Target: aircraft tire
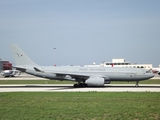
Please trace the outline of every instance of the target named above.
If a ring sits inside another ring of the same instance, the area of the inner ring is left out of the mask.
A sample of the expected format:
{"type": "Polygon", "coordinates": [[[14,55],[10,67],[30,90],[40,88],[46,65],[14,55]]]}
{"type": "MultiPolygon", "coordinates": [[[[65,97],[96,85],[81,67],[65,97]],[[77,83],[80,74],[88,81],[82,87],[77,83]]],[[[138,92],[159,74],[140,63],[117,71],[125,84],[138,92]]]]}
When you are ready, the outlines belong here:
{"type": "Polygon", "coordinates": [[[84,85],[85,84],[81,83],[77,86],[82,87],[84,87],[84,85]]]}
{"type": "Polygon", "coordinates": [[[138,85],[139,81],[136,81],[136,85],[134,86],[139,87],[139,83],[138,85]]]}
{"type": "Polygon", "coordinates": [[[87,87],[88,85],[84,83],[79,83],[81,84],[74,84],[73,87],[76,88],[87,87]]]}
{"type": "Polygon", "coordinates": [[[76,88],[78,87],[78,84],[74,84],[73,87],[76,88]]]}
{"type": "Polygon", "coordinates": [[[88,85],[84,83],[84,87],[88,87],[88,85]]]}

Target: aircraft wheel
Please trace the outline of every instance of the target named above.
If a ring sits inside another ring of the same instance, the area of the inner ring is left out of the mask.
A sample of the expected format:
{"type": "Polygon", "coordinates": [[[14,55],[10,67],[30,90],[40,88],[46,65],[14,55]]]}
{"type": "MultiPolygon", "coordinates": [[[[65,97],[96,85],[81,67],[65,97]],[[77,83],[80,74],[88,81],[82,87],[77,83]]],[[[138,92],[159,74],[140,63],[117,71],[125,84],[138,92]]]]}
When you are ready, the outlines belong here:
{"type": "Polygon", "coordinates": [[[87,87],[88,85],[84,83],[84,87],[87,87]]]}
{"type": "Polygon", "coordinates": [[[88,85],[84,83],[80,83],[79,86],[82,87],[87,87],[88,85]]]}
{"type": "Polygon", "coordinates": [[[83,87],[87,87],[88,85],[84,83],[79,83],[81,84],[75,84],[73,85],[75,89],[76,88],[83,87]]]}
{"type": "Polygon", "coordinates": [[[78,84],[74,84],[73,87],[76,88],[78,87],[78,84]]]}
{"type": "Polygon", "coordinates": [[[85,84],[81,83],[80,82],[79,87],[84,87],[84,85],[85,84]]]}

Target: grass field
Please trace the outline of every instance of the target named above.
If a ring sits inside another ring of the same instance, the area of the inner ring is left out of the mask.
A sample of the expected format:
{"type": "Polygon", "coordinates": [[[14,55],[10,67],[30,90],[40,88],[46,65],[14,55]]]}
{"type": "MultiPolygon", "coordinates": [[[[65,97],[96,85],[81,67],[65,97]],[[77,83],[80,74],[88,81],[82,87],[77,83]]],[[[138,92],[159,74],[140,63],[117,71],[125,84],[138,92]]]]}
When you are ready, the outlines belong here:
{"type": "MultiPolygon", "coordinates": [[[[9,80],[5,79],[7,80],[0,80],[0,84],[73,84],[77,82],[64,81],[60,81],[50,80],[9,80]]],[[[140,81],[139,84],[160,84],[160,79],[148,79],[150,80],[140,81]]],[[[111,84],[135,84],[135,82],[111,82],[111,84]]]]}
{"type": "Polygon", "coordinates": [[[16,93],[0,93],[0,119],[3,120],[49,120],[47,119],[54,120],[160,120],[160,93],[144,92],[123,92],[111,93],[99,92],[101,93],[95,92],[84,92],[86,93],[78,92],[51,92],[45,93],[47,92],[24,92],[16,93]]]}

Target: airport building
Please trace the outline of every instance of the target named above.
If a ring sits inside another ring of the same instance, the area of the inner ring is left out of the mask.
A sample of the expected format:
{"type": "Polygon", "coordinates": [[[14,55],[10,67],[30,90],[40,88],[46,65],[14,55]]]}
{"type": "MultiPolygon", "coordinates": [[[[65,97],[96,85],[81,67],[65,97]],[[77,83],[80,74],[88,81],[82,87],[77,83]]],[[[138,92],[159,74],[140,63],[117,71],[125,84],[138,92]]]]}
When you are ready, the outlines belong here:
{"type": "Polygon", "coordinates": [[[152,67],[152,64],[141,64],[133,63],[125,61],[125,59],[112,59],[112,62],[103,62],[98,65],[94,63],[91,65],[84,65],[87,67],[130,67],[139,68],[152,69],[153,65],[152,67]]]}
{"type": "Polygon", "coordinates": [[[0,59],[0,71],[7,70],[12,70],[12,63],[8,62],[10,61],[5,61],[0,59]]]}

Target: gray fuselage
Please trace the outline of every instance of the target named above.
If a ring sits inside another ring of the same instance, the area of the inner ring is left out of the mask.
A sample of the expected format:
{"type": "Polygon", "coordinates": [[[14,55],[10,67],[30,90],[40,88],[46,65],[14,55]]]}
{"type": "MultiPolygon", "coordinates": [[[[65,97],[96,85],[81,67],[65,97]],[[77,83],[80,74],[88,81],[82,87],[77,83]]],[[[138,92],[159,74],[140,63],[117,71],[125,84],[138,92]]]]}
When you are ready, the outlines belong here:
{"type": "MultiPolygon", "coordinates": [[[[130,68],[112,67],[84,67],[66,66],[62,67],[44,66],[38,66],[36,67],[42,71],[46,71],[44,72],[39,72],[34,70],[33,67],[27,68],[28,69],[27,73],[41,77],[47,78],[50,79],[62,79],[62,80],[66,78],[66,76],[62,74],[64,74],[72,76],[75,74],[77,75],[81,75],[82,74],[87,76],[94,75],[102,76],[105,80],[110,81],[136,81],[145,80],[153,77],[154,76],[151,72],[146,70],[147,69],[139,68],[130,68]]],[[[68,80],[68,77],[67,78],[68,80]]]]}

